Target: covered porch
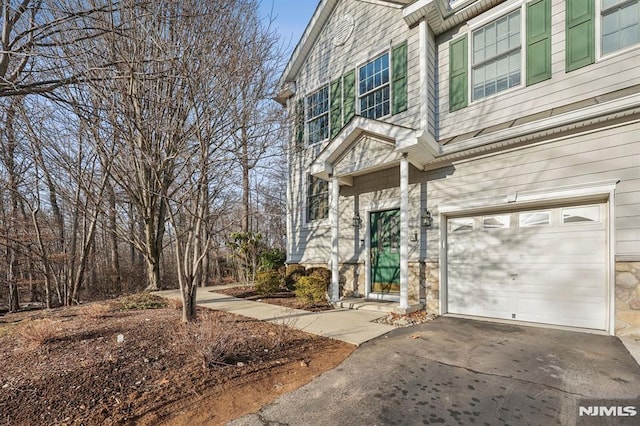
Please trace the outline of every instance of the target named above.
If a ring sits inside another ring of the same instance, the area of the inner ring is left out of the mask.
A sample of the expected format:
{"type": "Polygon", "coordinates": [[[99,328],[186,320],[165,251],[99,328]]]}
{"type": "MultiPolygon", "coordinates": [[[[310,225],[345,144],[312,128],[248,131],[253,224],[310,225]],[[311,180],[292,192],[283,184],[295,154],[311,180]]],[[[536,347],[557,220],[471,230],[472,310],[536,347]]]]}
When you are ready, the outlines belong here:
{"type": "Polygon", "coordinates": [[[410,197],[410,164],[416,170],[421,170],[423,165],[433,159],[439,148],[435,142],[423,132],[358,116],[351,120],[342,130],[319,154],[311,166],[312,175],[329,181],[329,219],[331,230],[331,246],[329,263],[331,271],[330,297],[335,303],[346,296],[356,296],[365,300],[391,303],[397,312],[405,313],[422,308],[418,291],[417,274],[410,271],[410,261],[418,262],[420,255],[419,228],[426,209],[426,198],[420,195],[419,185],[412,185],[410,197]],[[340,290],[341,275],[352,290],[351,294],[340,290]],[[350,263],[358,272],[344,273],[350,263]],[[360,188],[367,186],[364,190],[354,188],[354,182],[360,182],[360,188]]]}

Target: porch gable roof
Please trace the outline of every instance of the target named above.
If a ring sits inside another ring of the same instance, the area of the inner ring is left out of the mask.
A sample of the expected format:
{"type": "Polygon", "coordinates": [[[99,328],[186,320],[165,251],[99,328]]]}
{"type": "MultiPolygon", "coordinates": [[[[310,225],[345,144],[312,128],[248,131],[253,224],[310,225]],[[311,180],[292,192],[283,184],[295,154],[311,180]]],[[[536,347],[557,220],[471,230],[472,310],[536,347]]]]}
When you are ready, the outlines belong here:
{"type": "Polygon", "coordinates": [[[336,177],[342,178],[342,183],[348,185],[352,176],[363,174],[374,170],[389,167],[399,162],[401,154],[407,153],[409,161],[417,168],[422,169],[423,165],[432,160],[440,154],[441,148],[427,132],[367,118],[360,116],[356,116],[344,126],[337,136],[324,147],[310,166],[310,174],[327,180],[334,172],[334,167],[349,151],[353,149],[362,138],[368,136],[375,140],[389,143],[389,149],[386,155],[373,162],[365,162],[361,164],[361,168],[336,177]]]}

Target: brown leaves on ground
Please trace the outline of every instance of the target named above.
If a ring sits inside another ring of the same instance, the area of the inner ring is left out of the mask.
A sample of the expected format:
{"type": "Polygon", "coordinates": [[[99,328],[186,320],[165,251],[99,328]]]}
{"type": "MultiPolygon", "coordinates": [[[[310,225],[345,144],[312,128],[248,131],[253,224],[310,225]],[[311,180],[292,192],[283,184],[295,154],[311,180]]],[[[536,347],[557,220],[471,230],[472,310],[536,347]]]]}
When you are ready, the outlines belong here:
{"type": "Polygon", "coordinates": [[[258,408],[282,393],[297,388],[322,372],[337,365],[353,350],[353,346],[276,325],[216,311],[199,311],[200,321],[195,324],[180,324],[180,311],[173,308],[122,311],[116,303],[84,306],[8,314],[0,318],[0,409],[3,423],[15,425],[38,424],[84,424],[88,425],[181,423],[220,424],[258,408]],[[122,335],[122,342],[118,344],[118,335],[122,335]]]}

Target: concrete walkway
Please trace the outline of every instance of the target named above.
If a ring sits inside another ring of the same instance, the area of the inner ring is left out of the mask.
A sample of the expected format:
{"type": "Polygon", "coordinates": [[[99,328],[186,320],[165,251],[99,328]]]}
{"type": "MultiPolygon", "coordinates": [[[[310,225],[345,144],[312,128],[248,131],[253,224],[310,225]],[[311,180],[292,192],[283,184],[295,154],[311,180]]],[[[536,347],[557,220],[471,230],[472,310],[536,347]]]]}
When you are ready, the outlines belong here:
{"type": "MultiPolygon", "coordinates": [[[[293,328],[317,335],[331,338],[352,344],[358,345],[385,334],[396,328],[388,325],[371,322],[385,315],[385,312],[375,312],[343,308],[319,312],[312,312],[294,309],[238,298],[214,292],[222,287],[206,287],[198,288],[196,300],[198,306],[215,310],[223,311],[293,328]]],[[[178,289],[155,292],[158,296],[180,300],[180,293],[178,289]]]]}

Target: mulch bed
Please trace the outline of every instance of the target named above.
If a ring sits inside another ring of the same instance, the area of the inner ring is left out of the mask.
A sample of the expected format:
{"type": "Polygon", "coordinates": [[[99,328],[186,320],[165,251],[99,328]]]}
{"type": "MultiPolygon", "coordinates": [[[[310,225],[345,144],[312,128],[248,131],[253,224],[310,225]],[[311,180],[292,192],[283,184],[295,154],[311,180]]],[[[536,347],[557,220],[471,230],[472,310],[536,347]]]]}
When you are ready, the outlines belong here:
{"type": "Polygon", "coordinates": [[[295,309],[299,309],[314,312],[324,311],[333,309],[333,307],[328,303],[317,304],[312,306],[306,305],[297,300],[294,293],[290,291],[281,291],[268,295],[264,295],[260,294],[256,291],[254,286],[240,286],[230,288],[213,290],[214,292],[239,298],[276,305],[295,309]]]}

